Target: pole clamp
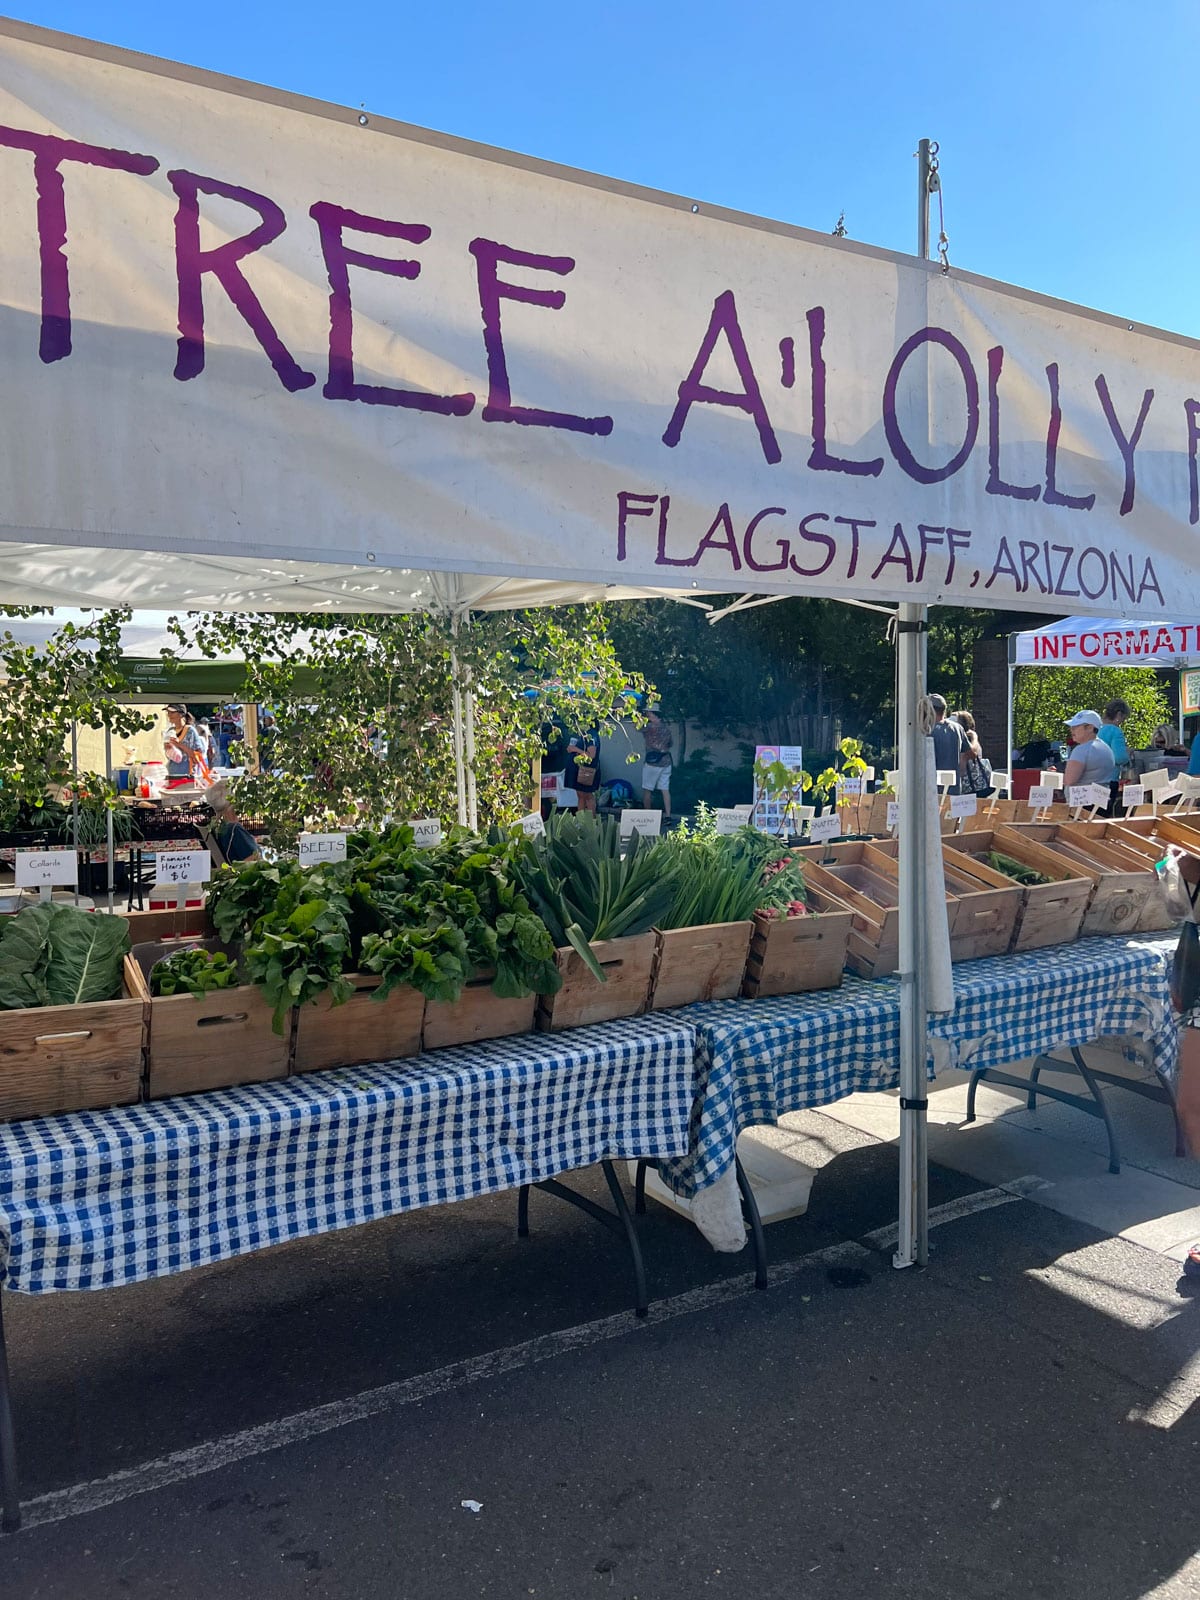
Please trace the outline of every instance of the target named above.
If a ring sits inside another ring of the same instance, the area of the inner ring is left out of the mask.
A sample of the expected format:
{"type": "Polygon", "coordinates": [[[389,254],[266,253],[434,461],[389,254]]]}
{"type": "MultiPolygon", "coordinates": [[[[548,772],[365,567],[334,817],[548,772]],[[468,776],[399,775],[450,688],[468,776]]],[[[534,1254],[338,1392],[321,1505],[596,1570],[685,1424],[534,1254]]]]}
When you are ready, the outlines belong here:
{"type": "Polygon", "coordinates": [[[908,621],[895,618],[892,625],[896,634],[913,633],[924,633],[929,631],[929,624],[928,620],[908,621]]]}
{"type": "Polygon", "coordinates": [[[927,1111],[929,1103],[928,1098],[912,1099],[901,1096],[899,1102],[901,1111],[927,1111]]]}

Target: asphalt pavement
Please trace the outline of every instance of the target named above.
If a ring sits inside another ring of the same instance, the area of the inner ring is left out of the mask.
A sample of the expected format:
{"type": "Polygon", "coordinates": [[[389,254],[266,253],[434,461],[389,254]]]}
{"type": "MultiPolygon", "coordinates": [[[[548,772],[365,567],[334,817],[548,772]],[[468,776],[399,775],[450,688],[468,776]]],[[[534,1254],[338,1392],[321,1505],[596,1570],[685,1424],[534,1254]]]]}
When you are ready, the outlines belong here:
{"type": "MultiPolygon", "coordinates": [[[[13,1600],[315,1595],[337,1600],[464,1600],[470,1596],[671,1600],[684,1595],[920,1599],[1191,1600],[1200,1592],[1200,1304],[1169,1259],[948,1171],[933,1172],[934,1253],[928,1270],[897,1273],[871,1233],[895,1218],[896,1151],[817,1115],[809,1119],[818,1174],[808,1215],[770,1228],[774,1286],[756,1294],[746,1257],[716,1257],[682,1220],[653,1207],[642,1225],[655,1308],[645,1324],[631,1316],[628,1265],[616,1240],[552,1197],[534,1196],[532,1238],[516,1240],[512,1195],[428,1211],[110,1294],[5,1298],[29,1526],[0,1544],[0,1594],[13,1600]]],[[[604,1188],[594,1171],[580,1181],[598,1199],[604,1188]]]]}

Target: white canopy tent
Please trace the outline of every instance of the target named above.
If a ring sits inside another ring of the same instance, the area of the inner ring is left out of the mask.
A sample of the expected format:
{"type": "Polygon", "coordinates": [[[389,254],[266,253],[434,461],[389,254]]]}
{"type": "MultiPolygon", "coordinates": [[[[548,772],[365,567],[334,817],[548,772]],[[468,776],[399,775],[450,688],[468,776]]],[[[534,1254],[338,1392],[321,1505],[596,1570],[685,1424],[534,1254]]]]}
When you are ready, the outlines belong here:
{"type": "Polygon", "coordinates": [[[1073,616],[1008,636],[1007,727],[1006,765],[1014,747],[1015,673],[1019,666],[1057,667],[1080,666],[1131,666],[1182,671],[1200,664],[1200,621],[1132,621],[1084,616],[1073,616]]]}
{"type": "Polygon", "coordinates": [[[939,602],[1059,611],[1069,589],[1100,610],[1154,616],[1172,601],[1200,609],[1200,570],[1191,559],[1200,361],[1196,344],[916,259],[530,160],[324,104],[5,21],[0,24],[0,424],[0,599],[8,603],[257,610],[469,610],[665,591],[819,595],[897,606],[900,635],[902,1166],[900,1266],[925,1259],[925,1004],[946,935],[920,867],[930,759],[919,716],[927,606],[939,602]]]}

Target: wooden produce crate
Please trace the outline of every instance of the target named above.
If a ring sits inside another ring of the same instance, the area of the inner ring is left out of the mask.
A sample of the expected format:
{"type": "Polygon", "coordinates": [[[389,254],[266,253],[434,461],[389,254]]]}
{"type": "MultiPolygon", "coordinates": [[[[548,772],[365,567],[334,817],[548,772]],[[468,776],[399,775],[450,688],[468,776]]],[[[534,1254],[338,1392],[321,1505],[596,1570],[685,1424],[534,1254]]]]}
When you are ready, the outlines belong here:
{"type": "Polygon", "coordinates": [[[424,1008],[423,1031],[423,1049],[433,1049],[530,1032],[534,1027],[537,996],[533,994],[515,999],[498,997],[491,988],[494,972],[479,972],[467,982],[457,1002],[427,1001],[424,1008]]]}
{"type": "Polygon", "coordinates": [[[134,963],[125,956],[122,998],[111,1001],[0,1011],[0,1121],[135,1103],[140,1097],[143,1075],[146,1014],[134,963]]]}
{"type": "Polygon", "coordinates": [[[750,920],[656,931],[657,945],[650,1009],[662,1010],[704,1000],[729,998],[741,993],[755,922],[750,920]]]}
{"type": "MultiPolygon", "coordinates": [[[[948,901],[948,925],[951,960],[957,962],[1007,953],[1011,946],[1022,905],[1022,890],[1007,877],[994,872],[983,863],[969,862],[953,854],[951,838],[943,837],[944,884],[948,901]]],[[[894,860],[898,856],[899,842],[891,839],[878,847],[894,860]]]]}
{"type": "Polygon", "coordinates": [[[879,794],[867,794],[858,798],[844,798],[837,808],[842,832],[848,834],[869,834],[877,836],[887,836],[889,831],[887,825],[887,803],[896,797],[879,794]]]}
{"type": "Polygon", "coordinates": [[[847,948],[855,914],[838,899],[806,881],[807,900],[815,915],[793,918],[755,916],[742,993],[751,998],[840,987],[847,962],[847,948]]]}
{"type": "Polygon", "coordinates": [[[204,907],[190,907],[162,910],[138,910],[119,913],[129,926],[132,946],[144,943],[167,941],[174,939],[187,939],[192,942],[211,933],[204,907]]]}
{"type": "Polygon", "coordinates": [[[290,1018],[281,1036],[272,1030],[272,1008],[257,987],[248,984],[212,992],[199,999],[188,994],[152,998],[148,979],[154,963],[181,948],[225,949],[214,937],[139,943],[132,952],[136,980],[148,1011],[147,1098],[151,1100],[286,1077],[290,1058],[290,1018]]]}
{"type": "Polygon", "coordinates": [[[806,847],[797,853],[804,858],[803,872],[806,886],[843,903],[853,916],[847,937],[846,966],[861,976],[886,976],[896,971],[899,957],[899,898],[896,865],[888,851],[895,849],[895,841],[881,845],[858,842],[806,847]]]}
{"type": "Polygon", "coordinates": [[[1052,880],[1045,885],[1020,886],[1021,904],[1010,949],[1021,951],[1070,942],[1077,939],[1093,888],[1092,878],[1078,876],[1078,868],[1014,828],[1005,828],[992,831],[976,831],[957,835],[950,849],[961,859],[959,866],[990,883],[995,874],[985,859],[995,849],[1052,880]]]}
{"type": "Polygon", "coordinates": [[[1143,914],[1136,932],[1164,932],[1176,929],[1180,922],[1170,912],[1154,871],[1155,863],[1162,859],[1168,846],[1173,845],[1187,852],[1200,856],[1200,831],[1186,822],[1184,815],[1119,819],[1107,824],[1104,836],[1105,843],[1137,859],[1154,878],[1154,887],[1146,902],[1143,914]]]}
{"type": "Polygon", "coordinates": [[[408,1057],[420,1052],[425,1008],[424,995],[406,985],[396,988],[381,1002],[373,997],[381,979],[371,974],[353,974],[354,993],[342,1005],[334,1005],[329,993],[295,1010],[292,1069],[296,1074],[408,1057]]]}
{"type": "MultiPolygon", "coordinates": [[[[1022,836],[1035,840],[1059,855],[1082,875],[1091,877],[1094,887],[1081,927],[1081,936],[1135,932],[1145,912],[1147,900],[1156,887],[1153,872],[1121,856],[1101,839],[1076,833],[1070,824],[1027,824],[1020,829],[1022,836]]],[[[997,838],[1006,831],[1000,829],[997,838]]]]}
{"type": "Polygon", "coordinates": [[[600,985],[573,948],[558,949],[555,959],[564,981],[557,994],[538,996],[537,1023],[542,1030],[555,1031],[643,1013],[648,1008],[657,944],[656,935],[652,932],[598,943],[591,946],[608,980],[600,985]]]}

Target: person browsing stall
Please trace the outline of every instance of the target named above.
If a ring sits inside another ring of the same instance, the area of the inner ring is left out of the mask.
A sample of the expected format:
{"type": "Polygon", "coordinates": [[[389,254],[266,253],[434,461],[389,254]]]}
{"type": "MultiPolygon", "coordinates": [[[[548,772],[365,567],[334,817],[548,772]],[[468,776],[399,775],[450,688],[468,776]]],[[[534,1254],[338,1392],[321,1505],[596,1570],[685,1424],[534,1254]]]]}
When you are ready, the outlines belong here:
{"type": "Polygon", "coordinates": [[[1066,789],[1085,784],[1110,785],[1116,774],[1116,764],[1112,749],[1098,737],[1103,721],[1097,712],[1084,709],[1066,721],[1073,744],[1065,769],[1064,785],[1066,789]]]}
{"type": "Polygon", "coordinates": [[[662,717],[659,707],[650,711],[644,731],[645,752],[642,776],[643,801],[645,808],[651,809],[653,792],[658,791],[662,796],[664,820],[671,817],[670,781],[672,772],[671,755],[673,736],[670,728],[662,717]]]}
{"type": "Polygon", "coordinates": [[[1124,699],[1114,698],[1105,705],[1102,715],[1102,724],[1097,737],[1112,750],[1118,772],[1130,763],[1130,752],[1123,731],[1123,727],[1132,709],[1124,699]]]}
{"type": "Polygon", "coordinates": [[[229,797],[227,785],[222,781],[211,786],[204,799],[213,813],[212,838],[227,863],[239,865],[259,859],[259,848],[256,840],[238,820],[229,797]]]}
{"type": "Polygon", "coordinates": [[[964,731],[960,724],[947,715],[947,703],[944,697],[937,693],[929,695],[929,702],[935,714],[935,723],[932,731],[936,770],[944,772],[952,772],[957,776],[949,792],[959,793],[959,780],[969,754],[969,748],[964,731]]]}
{"type": "Polygon", "coordinates": [[[170,729],[164,740],[167,767],[168,787],[181,787],[197,781],[206,775],[206,744],[194,724],[194,720],[183,705],[177,704],[165,707],[170,729]]]}

